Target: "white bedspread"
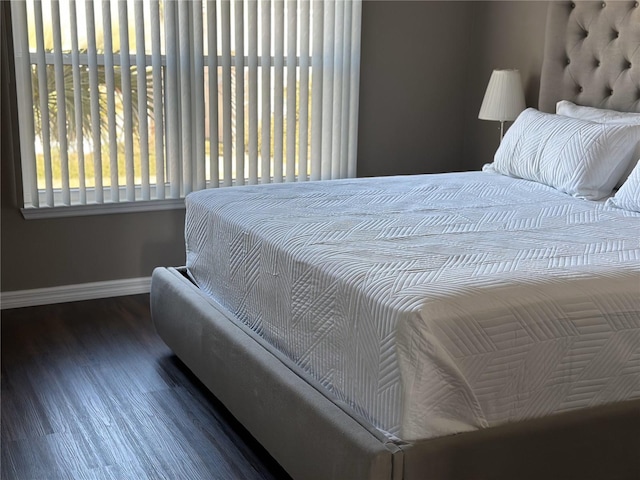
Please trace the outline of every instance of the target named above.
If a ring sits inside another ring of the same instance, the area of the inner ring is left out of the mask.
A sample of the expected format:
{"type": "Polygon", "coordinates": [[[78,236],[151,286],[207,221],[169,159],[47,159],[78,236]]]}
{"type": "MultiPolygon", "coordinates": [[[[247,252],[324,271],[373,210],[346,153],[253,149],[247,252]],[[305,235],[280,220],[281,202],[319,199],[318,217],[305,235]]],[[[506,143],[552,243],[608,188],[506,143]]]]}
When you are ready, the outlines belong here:
{"type": "Polygon", "coordinates": [[[202,191],[187,196],[187,268],[201,289],[207,292],[385,433],[411,441],[640,396],[640,215],[571,197],[544,186],[491,173],[471,172],[454,174],[376,178],[245,187],[202,191]]]}

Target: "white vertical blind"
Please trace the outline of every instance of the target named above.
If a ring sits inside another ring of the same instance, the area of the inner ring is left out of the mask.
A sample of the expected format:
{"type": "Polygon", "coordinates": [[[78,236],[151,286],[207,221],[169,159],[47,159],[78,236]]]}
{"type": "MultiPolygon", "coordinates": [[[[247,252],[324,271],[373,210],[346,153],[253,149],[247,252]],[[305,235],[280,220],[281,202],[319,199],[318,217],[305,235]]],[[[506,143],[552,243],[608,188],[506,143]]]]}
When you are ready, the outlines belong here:
{"type": "MultiPolygon", "coordinates": [[[[48,101],[48,95],[41,94],[41,92],[48,92],[47,71],[44,43],[44,33],[42,7],[41,2],[34,2],[35,20],[36,54],[38,85],[39,112],[40,118],[36,119],[40,123],[41,134],[40,138],[43,146],[44,174],[44,184],[45,197],[42,203],[50,207],[54,207],[53,175],[52,168],[50,126],[51,120],[48,101]]],[[[19,88],[20,84],[16,86],[19,88]]]]}
{"type": "Polygon", "coordinates": [[[262,121],[261,126],[262,130],[261,141],[261,181],[268,182],[271,177],[271,39],[271,0],[263,0],[261,3],[261,20],[262,34],[261,39],[262,43],[261,48],[261,69],[262,121]]]}
{"type": "Polygon", "coordinates": [[[231,58],[231,22],[230,1],[223,1],[221,4],[221,25],[222,35],[221,39],[222,55],[222,100],[223,122],[223,186],[232,186],[232,147],[233,137],[232,124],[233,114],[231,58]]]}
{"type": "Polygon", "coordinates": [[[310,2],[304,0],[300,5],[299,36],[300,47],[299,76],[299,113],[298,162],[297,164],[300,178],[307,178],[308,172],[308,150],[309,140],[308,136],[309,128],[309,85],[310,59],[309,55],[310,49],[310,2]]]}
{"type": "Polygon", "coordinates": [[[181,161],[180,137],[181,133],[179,118],[179,99],[178,44],[176,3],[171,1],[164,4],[165,21],[164,25],[165,29],[166,60],[164,97],[165,101],[165,132],[167,151],[169,194],[170,198],[178,198],[181,194],[181,161]]]}
{"type": "Polygon", "coordinates": [[[134,10],[136,30],[136,71],[137,75],[138,113],[139,151],[141,183],[141,194],[142,200],[150,200],[149,147],[148,124],[147,92],[146,73],[145,31],[144,6],[141,0],[135,0],[134,6],[134,10]]]}
{"type": "Polygon", "coordinates": [[[336,40],[335,33],[335,1],[327,1],[324,6],[324,26],[323,45],[322,49],[324,58],[323,67],[322,98],[321,155],[321,172],[320,176],[322,180],[330,179],[333,172],[332,163],[337,163],[332,155],[332,140],[335,135],[339,135],[339,132],[334,131],[331,127],[333,123],[333,114],[334,78],[335,66],[333,60],[335,60],[334,53],[336,40]]]}
{"type": "Polygon", "coordinates": [[[312,74],[311,131],[311,155],[310,180],[320,180],[321,176],[322,130],[322,105],[323,83],[323,68],[324,64],[323,49],[323,33],[324,13],[323,2],[320,0],[313,0],[313,9],[312,14],[313,18],[312,31],[312,60],[311,64],[312,74]]]}
{"type": "Polygon", "coordinates": [[[169,0],[103,0],[99,3],[70,0],[31,0],[12,2],[20,129],[22,146],[25,208],[178,199],[195,190],[235,185],[329,179],[356,175],[361,0],[169,0]]]}
{"type": "MultiPolygon", "coordinates": [[[[349,117],[350,94],[349,89],[350,86],[349,79],[351,72],[351,61],[349,49],[351,41],[352,13],[350,9],[345,9],[343,20],[344,24],[342,29],[343,33],[342,50],[341,54],[344,59],[344,64],[340,80],[342,84],[341,95],[342,93],[341,105],[337,106],[341,109],[339,122],[343,125],[348,125],[349,117]]],[[[339,148],[341,161],[339,175],[341,177],[348,177],[348,135],[341,135],[341,140],[336,148],[339,148]]]]}
{"type": "Polygon", "coordinates": [[[273,17],[274,30],[272,33],[274,37],[274,56],[273,65],[274,69],[273,82],[273,141],[274,145],[273,150],[273,182],[283,182],[283,141],[284,121],[283,117],[284,63],[284,0],[278,0],[272,3],[274,4],[273,17]]]}
{"type": "Polygon", "coordinates": [[[159,3],[154,1],[150,5],[151,41],[152,48],[151,63],[152,79],[153,107],[154,143],[155,163],[156,197],[159,201],[165,198],[165,140],[166,135],[160,134],[165,131],[164,107],[165,107],[163,86],[164,68],[162,59],[161,46],[162,37],[160,25],[161,23],[160,18],[159,3]]]}
{"type": "Polygon", "coordinates": [[[361,38],[361,25],[362,5],[361,0],[353,3],[350,9],[351,19],[351,37],[347,45],[345,45],[345,51],[349,51],[350,55],[345,55],[345,59],[349,57],[350,67],[350,71],[348,77],[345,81],[349,83],[348,103],[348,124],[343,125],[348,131],[347,152],[347,178],[354,178],[357,173],[357,139],[358,125],[360,66],[361,38]]]}
{"type": "Polygon", "coordinates": [[[94,201],[100,204],[104,202],[103,180],[102,167],[102,149],[96,146],[101,145],[101,138],[102,132],[101,125],[100,98],[98,78],[98,70],[95,17],[95,12],[93,2],[86,2],[87,47],[88,59],[87,63],[88,67],[91,122],[92,144],[94,175],[94,201]]]}
{"type": "Polygon", "coordinates": [[[180,71],[179,78],[180,122],[181,127],[180,131],[181,135],[180,139],[182,147],[181,151],[183,186],[182,192],[185,195],[192,191],[192,182],[193,176],[192,171],[193,143],[192,138],[193,132],[192,127],[191,78],[193,71],[191,60],[191,54],[190,15],[189,10],[190,6],[190,2],[177,2],[178,14],[178,34],[179,67],[180,71]]]}
{"type": "MultiPolygon", "coordinates": [[[[332,121],[333,124],[341,124],[342,112],[342,88],[343,80],[342,75],[344,70],[348,69],[348,62],[342,65],[342,69],[336,68],[333,73],[333,99],[332,112],[333,116],[332,121]]],[[[335,20],[334,24],[335,32],[333,45],[334,51],[334,65],[338,63],[343,55],[344,33],[344,11],[342,2],[337,2],[335,8],[335,20]]],[[[342,162],[341,154],[341,131],[333,132],[332,139],[331,152],[341,160],[339,161],[331,161],[331,178],[339,178],[341,174],[341,164],[346,162],[342,162]]]]}
{"type": "Polygon", "coordinates": [[[248,178],[249,184],[258,184],[258,137],[259,133],[258,126],[258,2],[254,1],[248,3],[247,23],[248,31],[248,106],[249,113],[248,128],[248,163],[249,167],[248,178]]]}
{"type": "MultiPolygon", "coordinates": [[[[134,179],[133,136],[133,113],[131,75],[131,65],[128,28],[119,28],[120,36],[120,71],[122,90],[122,104],[124,123],[124,127],[123,131],[124,135],[125,150],[126,194],[127,201],[135,201],[134,179]]],[[[118,4],[119,24],[121,26],[128,25],[128,13],[126,0],[119,0],[118,4]]]]}
{"type": "Polygon", "coordinates": [[[212,1],[207,1],[207,18],[208,60],[207,64],[208,70],[208,98],[209,144],[210,156],[209,179],[209,186],[216,189],[219,185],[219,173],[220,175],[218,156],[219,134],[218,125],[219,127],[218,117],[219,108],[218,99],[218,54],[217,19],[216,2],[212,1]]]}
{"type": "Polygon", "coordinates": [[[77,155],[79,200],[81,204],[86,203],[86,179],[84,149],[84,142],[82,126],[83,107],[82,102],[82,88],[79,55],[78,38],[77,5],[75,0],[71,0],[69,5],[70,23],[71,47],[73,86],[74,100],[76,147],[77,155]]]}
{"type": "Polygon", "coordinates": [[[244,69],[244,9],[242,0],[235,0],[233,4],[234,6],[234,20],[235,38],[233,51],[235,55],[233,78],[235,81],[235,149],[236,156],[235,161],[235,178],[236,184],[241,185],[245,184],[244,164],[245,152],[245,146],[244,139],[245,135],[244,94],[244,78],[245,74],[244,69]]]}
{"type": "MultiPolygon", "coordinates": [[[[14,46],[16,59],[16,75],[17,85],[26,85],[30,88],[18,89],[17,98],[20,127],[19,131],[22,154],[28,161],[22,162],[22,169],[24,185],[24,202],[39,208],[39,203],[36,162],[31,160],[36,159],[35,144],[35,136],[33,109],[34,100],[31,85],[31,63],[29,59],[29,41],[27,29],[14,30],[14,46]]],[[[12,4],[12,15],[14,22],[27,25],[27,11],[25,3],[19,1],[12,4]]]]}
{"type": "Polygon", "coordinates": [[[195,144],[194,150],[195,168],[196,172],[194,180],[194,185],[196,190],[200,190],[206,188],[205,142],[205,106],[204,99],[205,95],[204,90],[204,60],[203,5],[202,1],[194,1],[192,5],[193,33],[193,64],[192,91],[193,97],[192,101],[194,106],[193,111],[193,117],[194,133],[193,140],[195,144]]]}
{"type": "Polygon", "coordinates": [[[106,0],[102,2],[103,33],[104,49],[104,73],[107,103],[108,142],[110,169],[110,193],[112,202],[119,202],[120,198],[119,185],[118,146],[117,136],[115,92],[116,87],[115,76],[112,21],[111,14],[111,3],[106,0]]]}
{"type": "Polygon", "coordinates": [[[55,86],[56,98],[65,100],[57,103],[57,119],[59,148],[58,155],[60,160],[62,200],[62,205],[70,205],[68,148],[66,118],[66,105],[65,84],[64,74],[62,60],[62,47],[60,17],[60,8],[59,1],[55,0],[52,3],[52,22],[54,53],[55,86]]]}
{"type": "Polygon", "coordinates": [[[286,4],[287,6],[287,70],[286,90],[287,94],[286,113],[286,145],[287,149],[286,160],[286,181],[289,182],[295,181],[296,151],[295,146],[297,125],[296,111],[296,98],[297,90],[296,86],[297,70],[296,66],[297,34],[297,1],[288,0],[286,4]]]}

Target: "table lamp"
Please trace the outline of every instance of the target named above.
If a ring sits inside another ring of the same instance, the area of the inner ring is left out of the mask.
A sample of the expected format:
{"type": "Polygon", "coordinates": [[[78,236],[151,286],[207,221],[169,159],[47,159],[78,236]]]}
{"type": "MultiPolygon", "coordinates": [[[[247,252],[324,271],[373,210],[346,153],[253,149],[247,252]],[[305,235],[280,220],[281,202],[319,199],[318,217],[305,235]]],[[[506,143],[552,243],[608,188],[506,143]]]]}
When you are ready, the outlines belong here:
{"type": "Polygon", "coordinates": [[[504,121],[514,121],[520,113],[525,109],[525,101],[521,78],[519,70],[515,69],[495,69],[492,74],[489,81],[481,107],[478,118],[484,120],[500,121],[500,141],[502,140],[504,132],[504,121]]]}

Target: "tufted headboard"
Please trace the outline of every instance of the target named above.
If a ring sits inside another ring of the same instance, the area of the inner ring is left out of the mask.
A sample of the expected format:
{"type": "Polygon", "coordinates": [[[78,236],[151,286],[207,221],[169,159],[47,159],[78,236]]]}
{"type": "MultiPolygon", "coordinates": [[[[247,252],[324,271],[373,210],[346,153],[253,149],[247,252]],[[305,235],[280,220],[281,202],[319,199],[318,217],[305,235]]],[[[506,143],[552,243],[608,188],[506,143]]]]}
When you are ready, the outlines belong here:
{"type": "Polygon", "coordinates": [[[554,112],[556,101],[563,99],[569,100],[577,104],[624,111],[640,112],[640,6],[638,1],[605,0],[597,1],[575,1],[557,1],[549,3],[544,60],[542,69],[539,102],[540,111],[554,112]]]}

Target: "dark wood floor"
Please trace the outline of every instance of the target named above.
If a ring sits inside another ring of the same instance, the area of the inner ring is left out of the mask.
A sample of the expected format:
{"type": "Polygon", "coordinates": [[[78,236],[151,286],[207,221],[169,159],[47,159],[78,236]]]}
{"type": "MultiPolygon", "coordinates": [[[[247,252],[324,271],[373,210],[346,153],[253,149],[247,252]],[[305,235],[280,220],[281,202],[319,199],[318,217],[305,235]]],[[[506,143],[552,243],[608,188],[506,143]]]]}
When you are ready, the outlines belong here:
{"type": "Polygon", "coordinates": [[[1,363],[1,479],[32,479],[287,479],[287,474],[169,350],[155,333],[150,320],[148,295],[133,296],[2,311],[1,363]]]}

